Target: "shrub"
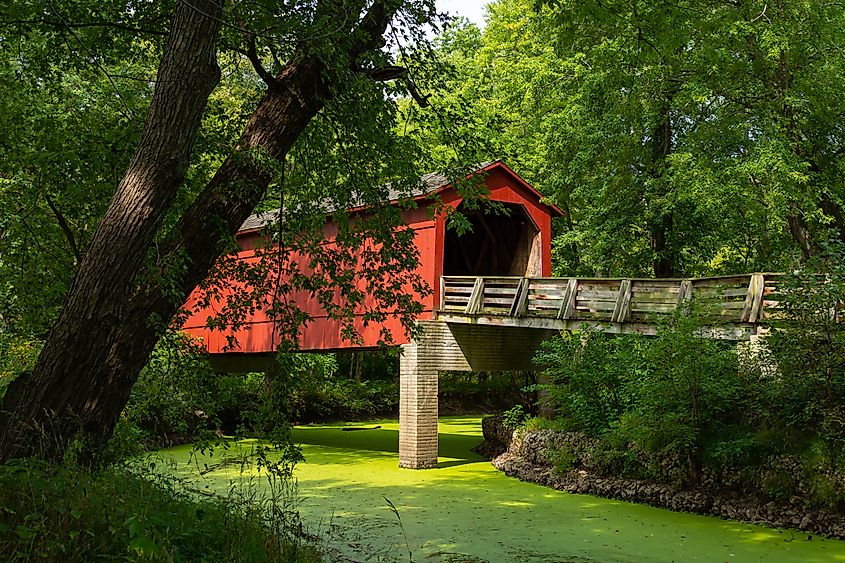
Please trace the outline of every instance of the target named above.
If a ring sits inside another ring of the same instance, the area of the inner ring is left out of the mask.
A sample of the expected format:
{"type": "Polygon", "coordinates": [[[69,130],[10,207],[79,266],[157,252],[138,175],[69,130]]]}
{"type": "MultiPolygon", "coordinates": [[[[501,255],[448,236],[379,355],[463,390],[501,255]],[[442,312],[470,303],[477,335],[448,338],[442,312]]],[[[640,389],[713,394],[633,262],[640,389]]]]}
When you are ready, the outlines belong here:
{"type": "Polygon", "coordinates": [[[765,473],[762,479],[761,485],[763,493],[770,499],[781,501],[787,501],[798,492],[799,479],[797,475],[790,471],[781,469],[774,469],[765,473]]]}
{"type": "Polygon", "coordinates": [[[523,405],[518,404],[507,410],[502,413],[503,426],[507,429],[514,430],[524,425],[524,423],[530,418],[523,405]]]}
{"type": "Polygon", "coordinates": [[[718,446],[724,434],[724,428],[738,422],[737,413],[743,411],[744,393],[743,379],[738,375],[735,346],[716,340],[702,338],[695,333],[701,325],[695,319],[676,317],[671,324],[660,331],[642,347],[644,368],[640,373],[632,393],[635,398],[631,406],[621,417],[617,432],[649,451],[676,454],[684,460],[687,481],[693,483],[700,479],[705,446],[718,446]]]}
{"type": "Polygon", "coordinates": [[[812,473],[809,478],[809,496],[808,503],[811,507],[831,510],[841,512],[845,507],[845,477],[828,472],[821,472],[819,473],[812,473]]]}
{"type": "Polygon", "coordinates": [[[552,383],[547,389],[560,421],[565,428],[605,439],[607,447],[596,455],[603,472],[613,469],[660,475],[675,481],[677,472],[673,468],[647,467],[629,453],[633,448],[682,460],[685,482],[696,482],[701,478],[702,461],[709,449],[724,450],[721,441],[734,439],[725,429],[742,423],[738,418],[749,398],[746,392],[749,381],[738,375],[736,353],[732,344],[699,337],[697,332],[701,325],[697,319],[678,316],[658,331],[656,338],[633,335],[614,336],[594,331],[563,335],[547,346],[536,360],[549,366],[545,373],[552,383]]]}
{"type": "Polygon", "coordinates": [[[176,435],[191,439],[202,429],[217,426],[216,415],[221,396],[217,391],[216,376],[208,364],[201,346],[182,333],[168,333],[159,342],[133,388],[124,411],[126,421],[144,431],[145,436],[155,442],[168,441],[176,435]]]}
{"type": "Polygon", "coordinates": [[[577,454],[569,444],[564,443],[559,446],[550,450],[546,455],[547,458],[557,473],[562,474],[566,473],[574,469],[580,465],[580,460],[577,454]]]}
{"type": "Polygon", "coordinates": [[[439,375],[439,400],[441,408],[452,411],[485,413],[509,408],[515,404],[521,404],[530,414],[534,414],[532,408],[537,399],[533,388],[536,383],[535,372],[522,371],[498,372],[483,372],[444,372],[439,375]]]}
{"type": "Polygon", "coordinates": [[[392,380],[357,380],[338,377],[335,371],[335,363],[317,360],[321,356],[301,354],[300,364],[295,364],[288,371],[290,378],[287,383],[285,403],[290,419],[299,422],[309,422],[328,419],[337,419],[358,420],[380,415],[393,414],[398,411],[399,395],[398,381],[392,380]]]}
{"type": "Polygon", "coordinates": [[[777,406],[777,418],[781,424],[809,436],[817,436],[823,441],[831,465],[844,463],[843,452],[845,445],[845,349],[845,252],[841,246],[828,246],[826,259],[814,264],[815,270],[796,271],[782,280],[782,313],[774,324],[769,343],[780,372],[771,382],[772,403],[777,406]]]}
{"type": "Polygon", "coordinates": [[[4,396],[6,387],[20,374],[31,370],[34,365],[41,348],[42,342],[38,340],[25,338],[0,331],[0,400],[4,396]]]}
{"type": "Polygon", "coordinates": [[[637,378],[642,369],[639,353],[640,341],[634,337],[616,337],[586,329],[579,333],[565,332],[560,337],[545,343],[535,359],[538,364],[547,366],[543,374],[552,384],[539,386],[547,395],[561,424],[569,430],[586,432],[591,435],[606,433],[631,402],[629,382],[637,378]]]}

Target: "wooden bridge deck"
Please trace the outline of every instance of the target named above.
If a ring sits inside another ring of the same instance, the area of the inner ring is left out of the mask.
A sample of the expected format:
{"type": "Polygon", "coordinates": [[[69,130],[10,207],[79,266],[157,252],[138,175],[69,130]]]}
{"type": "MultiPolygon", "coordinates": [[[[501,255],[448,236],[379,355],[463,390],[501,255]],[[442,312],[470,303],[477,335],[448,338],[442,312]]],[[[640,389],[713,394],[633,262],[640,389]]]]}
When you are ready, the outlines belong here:
{"type": "Polygon", "coordinates": [[[449,323],[462,323],[564,330],[578,330],[584,325],[614,333],[632,333],[655,334],[660,324],[679,309],[688,312],[692,309],[705,321],[704,335],[715,338],[745,340],[754,335],[778,314],[782,293],[779,288],[783,275],[766,272],[732,276],[684,279],[539,278],[447,276],[441,277],[440,302],[437,319],[449,323]]]}

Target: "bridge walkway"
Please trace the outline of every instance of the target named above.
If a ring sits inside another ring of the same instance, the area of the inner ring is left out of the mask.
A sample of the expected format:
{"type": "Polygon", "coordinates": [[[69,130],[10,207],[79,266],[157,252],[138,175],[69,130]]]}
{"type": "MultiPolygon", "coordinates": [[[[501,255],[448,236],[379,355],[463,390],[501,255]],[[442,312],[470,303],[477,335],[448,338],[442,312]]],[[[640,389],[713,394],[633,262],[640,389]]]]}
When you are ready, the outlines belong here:
{"type": "Polygon", "coordinates": [[[531,278],[517,277],[441,277],[440,304],[437,319],[449,323],[465,323],[505,327],[522,327],[555,330],[578,330],[585,325],[612,333],[637,333],[653,335],[665,320],[680,309],[689,314],[691,307],[708,326],[707,336],[735,340],[746,340],[766,326],[766,321],[777,316],[780,309],[782,274],[755,273],[732,276],[682,279],[531,278]]]}

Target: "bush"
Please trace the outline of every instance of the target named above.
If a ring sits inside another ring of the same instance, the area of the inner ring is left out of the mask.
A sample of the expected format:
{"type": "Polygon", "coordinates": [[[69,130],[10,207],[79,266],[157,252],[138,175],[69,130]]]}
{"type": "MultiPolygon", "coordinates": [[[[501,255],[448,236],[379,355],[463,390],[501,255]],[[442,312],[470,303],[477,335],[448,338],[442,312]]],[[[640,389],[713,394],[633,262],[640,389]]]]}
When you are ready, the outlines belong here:
{"type": "Polygon", "coordinates": [[[29,339],[6,333],[0,332],[0,400],[4,396],[7,386],[18,376],[22,373],[30,371],[34,365],[42,345],[41,340],[29,339]]]}
{"type": "Polygon", "coordinates": [[[845,252],[842,247],[828,247],[827,259],[816,265],[819,275],[806,270],[795,272],[782,280],[781,286],[784,296],[781,301],[782,313],[776,320],[769,343],[780,373],[770,381],[771,402],[777,406],[777,417],[781,424],[806,436],[819,438],[825,447],[827,460],[831,465],[845,465],[845,364],[845,252]]]}
{"type": "Polygon", "coordinates": [[[195,440],[202,434],[218,431],[231,435],[278,430],[283,432],[290,422],[310,422],[331,419],[360,419],[382,415],[395,415],[398,411],[398,384],[397,380],[365,379],[360,381],[339,376],[337,357],[332,354],[279,353],[269,373],[225,374],[215,373],[196,344],[182,334],[174,333],[162,339],[133,389],[119,428],[124,438],[134,434],[152,447],[177,441],[195,440]]]}
{"type": "Polygon", "coordinates": [[[509,430],[514,430],[524,425],[529,418],[529,416],[523,405],[518,404],[502,413],[502,423],[505,428],[509,430]]]}
{"type": "Polygon", "coordinates": [[[640,339],[632,336],[616,337],[584,328],[580,333],[567,332],[544,344],[535,361],[540,365],[547,366],[544,375],[552,384],[539,387],[546,391],[559,423],[568,430],[585,432],[589,435],[600,435],[607,432],[631,403],[632,399],[630,382],[636,380],[643,370],[640,339]]]}
{"type": "Polygon", "coordinates": [[[57,467],[28,462],[0,465],[0,559],[7,561],[80,561],[97,560],[206,561],[320,561],[314,547],[302,545],[289,529],[281,534],[268,519],[268,512],[262,507],[235,497],[225,499],[199,496],[188,491],[177,481],[159,473],[114,467],[96,472],[65,466],[57,467]]]}
{"type": "Polygon", "coordinates": [[[745,382],[739,374],[734,344],[703,338],[695,334],[701,325],[694,319],[677,316],[669,326],[659,331],[656,337],[642,344],[642,368],[630,393],[634,400],[620,419],[616,432],[648,451],[675,454],[685,461],[686,482],[695,483],[700,479],[705,447],[718,448],[725,435],[725,428],[739,423],[738,413],[745,411],[745,382]]]}
{"type": "MultiPolygon", "coordinates": [[[[740,423],[737,415],[743,411],[749,396],[746,391],[749,382],[738,374],[736,355],[733,344],[702,338],[696,334],[701,324],[695,319],[678,316],[658,331],[656,338],[634,335],[614,336],[595,331],[564,335],[547,346],[537,359],[549,367],[545,373],[552,383],[548,389],[560,423],[569,430],[585,432],[589,436],[602,438],[608,443],[598,457],[605,459],[607,468],[636,466],[628,452],[632,448],[673,457],[682,460],[684,481],[694,483],[700,480],[703,460],[708,450],[719,450],[724,440],[733,438],[725,429],[740,423]]],[[[676,480],[677,468],[660,468],[655,466],[630,469],[637,473],[660,474],[667,479],[676,480]]]]}
{"type": "Polygon", "coordinates": [[[398,385],[395,381],[346,379],[337,375],[338,365],[335,355],[299,354],[279,354],[280,367],[273,377],[278,379],[274,383],[278,388],[278,401],[287,414],[289,420],[299,422],[309,422],[328,419],[359,419],[392,412],[398,405],[398,385]]]}
{"type": "Polygon", "coordinates": [[[826,509],[840,512],[845,510],[845,477],[839,473],[839,475],[828,472],[821,472],[819,473],[812,473],[809,477],[809,500],[808,504],[812,507],[826,509]]]}
{"type": "Polygon", "coordinates": [[[692,317],[677,316],[653,337],[625,336],[615,337],[598,332],[567,334],[547,345],[536,360],[548,366],[548,394],[558,418],[552,423],[531,422],[536,427],[548,426],[581,432],[600,441],[591,454],[590,470],[694,485],[706,474],[709,482],[769,500],[792,501],[797,494],[809,506],[838,510],[845,509],[845,253],[841,247],[830,247],[825,259],[779,279],[780,311],[771,322],[771,333],[753,355],[738,357],[736,343],[699,337],[701,327],[710,322],[696,319],[695,302],[692,317]]]}
{"type": "Polygon", "coordinates": [[[533,407],[536,400],[536,394],[533,390],[536,380],[534,372],[447,372],[440,373],[438,395],[441,412],[466,414],[471,413],[487,413],[509,408],[516,404],[522,405],[528,413],[533,414],[533,407]]]}
{"type": "Polygon", "coordinates": [[[563,443],[559,447],[551,449],[546,455],[549,461],[557,473],[564,474],[578,467],[580,463],[580,459],[569,444],[563,443]]]}

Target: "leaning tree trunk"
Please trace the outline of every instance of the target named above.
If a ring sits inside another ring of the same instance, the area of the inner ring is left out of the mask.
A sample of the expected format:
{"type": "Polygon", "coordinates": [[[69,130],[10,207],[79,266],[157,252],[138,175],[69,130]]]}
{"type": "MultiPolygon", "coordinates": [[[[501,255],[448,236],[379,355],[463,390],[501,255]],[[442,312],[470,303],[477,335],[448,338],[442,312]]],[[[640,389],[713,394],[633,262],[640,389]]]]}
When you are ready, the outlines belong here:
{"type": "MultiPolygon", "coordinates": [[[[92,243],[59,319],[31,376],[17,380],[7,392],[0,436],[0,459],[37,455],[60,459],[71,439],[82,434],[94,448],[109,438],[140,372],[167,323],[225,250],[225,240],[233,235],[265,193],[273,176],[260,158],[282,158],[332,93],[334,73],[319,56],[310,55],[306,44],[279,76],[271,80],[262,100],[248,122],[235,152],[229,156],[180,220],[176,237],[163,247],[157,267],[138,273],[152,239],[132,245],[134,274],[129,276],[111,263],[116,250],[125,255],[126,241],[141,236],[141,222],[125,217],[122,228],[113,228],[109,212],[98,230],[99,246],[92,243]],[[165,288],[156,283],[168,263],[187,263],[184,273],[169,272],[169,281],[176,277],[176,287],[165,288]],[[102,287],[86,308],[87,286],[102,287]],[[42,435],[54,444],[48,451],[39,448],[42,435]],[[105,231],[120,239],[112,251],[105,231]],[[87,340],[80,350],[74,349],[78,340],[87,340]]],[[[381,47],[386,28],[401,0],[375,1],[355,29],[336,45],[340,60],[355,68],[362,53],[381,47]]],[[[190,132],[184,130],[180,138],[187,141],[188,153],[170,173],[180,175],[174,179],[158,179],[158,190],[183,179],[196,122],[190,132]]],[[[211,62],[219,14],[207,8],[188,12],[210,14],[215,26],[206,30],[211,40],[211,62]]],[[[344,7],[330,1],[324,6],[333,11],[344,7]]],[[[178,152],[167,151],[162,158],[166,162],[178,152]]],[[[122,206],[114,211],[119,218],[127,214],[122,206]]],[[[178,30],[174,20],[173,38],[187,32],[178,30]]],[[[208,93],[198,106],[197,123],[208,93]]],[[[127,176],[132,181],[137,174],[131,166],[127,176]]],[[[152,235],[162,222],[158,216],[152,235]]],[[[153,200],[160,205],[165,200],[160,196],[153,200]]],[[[156,115],[151,106],[149,121],[156,115]]]]}
{"type": "MultiPolygon", "coordinates": [[[[251,156],[255,151],[275,159],[283,159],[312,118],[318,113],[339,85],[332,83],[333,72],[326,67],[320,56],[299,56],[274,79],[247,124],[235,152],[226,159],[208,185],[183,215],[178,227],[179,235],[168,244],[160,263],[167,265],[182,254],[191,266],[180,278],[178,292],[165,292],[161,286],[153,283],[142,284],[130,299],[129,312],[97,380],[105,383],[89,399],[84,408],[85,432],[96,444],[109,438],[139,373],[161,335],[163,325],[150,325],[149,318],[171,319],[196,286],[207,277],[212,267],[226,249],[228,240],[233,236],[265,194],[272,177],[271,171],[251,156]]],[[[380,47],[385,30],[401,1],[390,0],[373,4],[346,45],[343,60],[354,67],[363,53],[380,47]]],[[[155,279],[158,272],[150,272],[149,279],[155,279]]]]}
{"type": "Polygon", "coordinates": [[[222,2],[215,0],[196,0],[193,4],[179,3],[175,10],[164,55],[158,71],[156,85],[140,142],[81,263],[59,315],[32,372],[17,379],[8,387],[0,415],[0,459],[29,455],[62,456],[67,443],[77,434],[77,420],[92,393],[103,384],[97,377],[126,318],[126,304],[149,248],[186,174],[193,144],[208,97],[218,83],[220,72],[216,62],[216,39],[222,14],[222,2]]]}
{"type": "Polygon", "coordinates": [[[109,437],[141,369],[147,360],[160,336],[164,325],[149,323],[150,316],[166,321],[174,315],[196,285],[204,279],[225,248],[225,240],[234,234],[264,195],[272,177],[268,170],[248,155],[251,150],[260,149],[274,158],[285,155],[307,124],[316,114],[330,95],[321,75],[324,70],[315,58],[288,66],[278,78],[274,87],[267,91],[247,124],[236,153],[227,158],[209,184],[187,211],[179,226],[180,236],[168,245],[163,264],[168,264],[168,257],[184,253],[191,266],[181,278],[178,294],[167,293],[154,282],[140,285],[129,301],[128,313],[119,331],[102,372],[97,379],[105,383],[93,392],[84,406],[83,417],[86,433],[96,443],[101,443],[109,437]]]}

